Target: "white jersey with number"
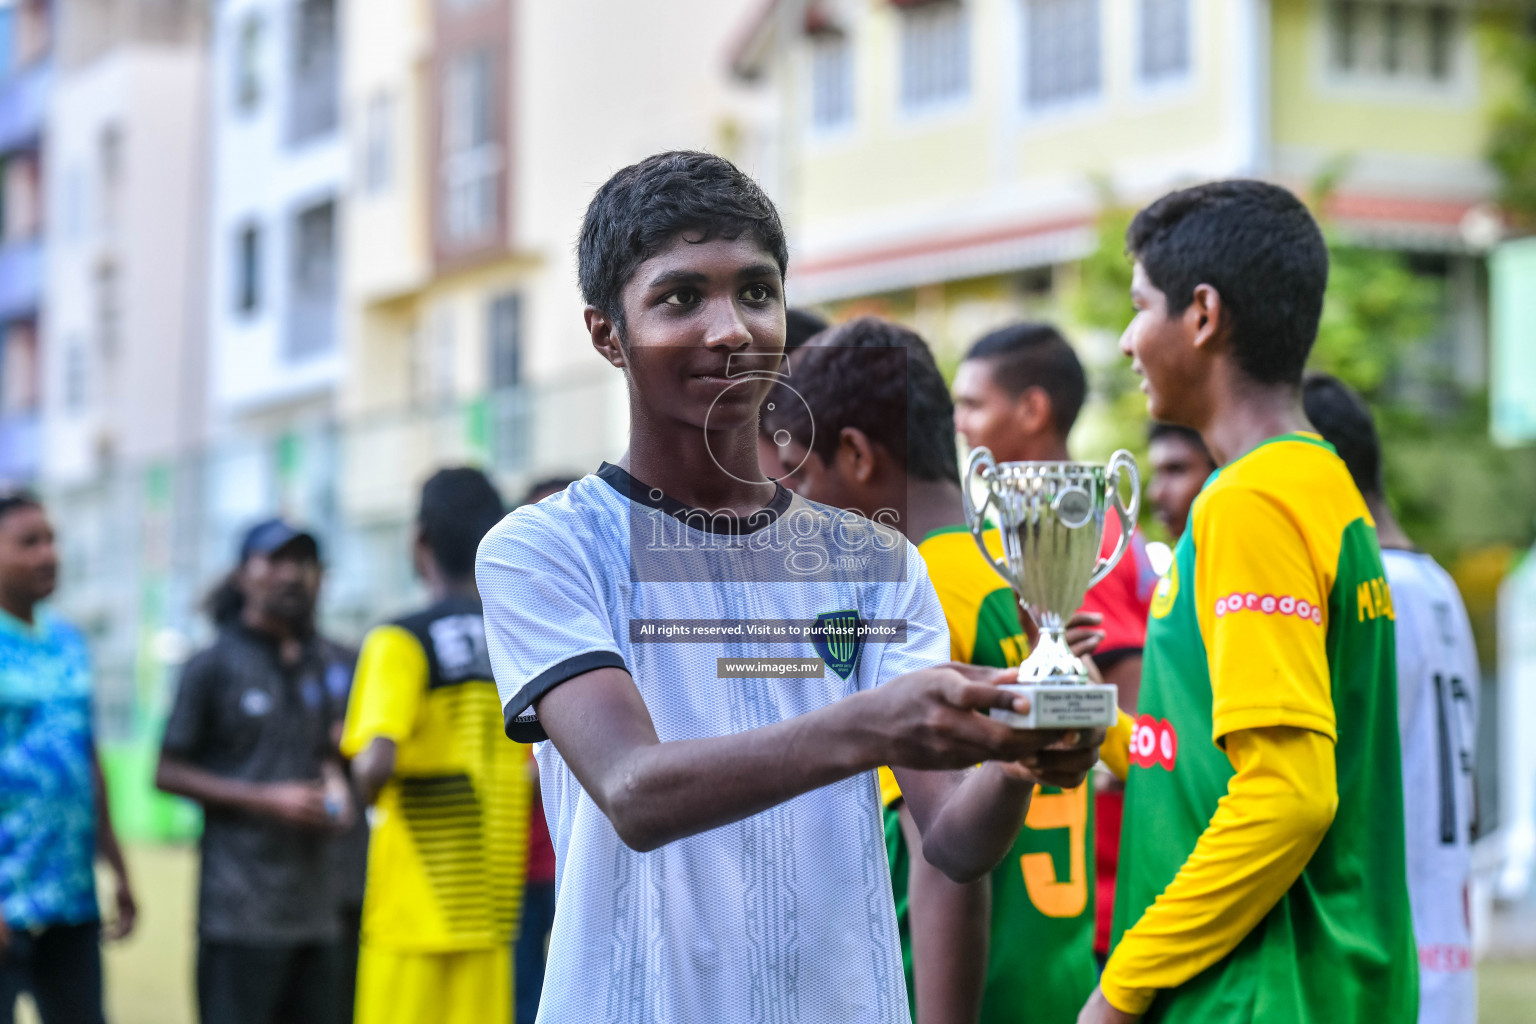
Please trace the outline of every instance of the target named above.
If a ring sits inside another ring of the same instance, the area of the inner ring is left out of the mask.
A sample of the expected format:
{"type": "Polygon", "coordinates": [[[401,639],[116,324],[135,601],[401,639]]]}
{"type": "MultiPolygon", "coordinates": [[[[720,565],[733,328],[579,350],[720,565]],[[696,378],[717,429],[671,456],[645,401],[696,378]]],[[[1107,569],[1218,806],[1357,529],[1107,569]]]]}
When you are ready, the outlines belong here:
{"type": "MultiPolygon", "coordinates": [[[[909,671],[948,660],[950,646],[943,613],[917,551],[899,535],[780,490],[771,506],[747,519],[699,513],[607,466],[556,495],[513,512],[483,540],[476,566],[489,648],[510,734],[528,741],[543,737],[532,703],[560,683],[597,667],[623,667],[633,677],[662,741],[733,735],[802,715],[909,671]],[[905,643],[764,642],[746,638],[657,641],[668,626],[711,630],[712,624],[801,622],[827,616],[845,621],[853,611],[863,623],[904,620],[905,643]],[[814,678],[724,678],[718,659],[817,657],[828,666],[814,678]]],[[[818,789],[751,817],[641,853],[627,847],[550,741],[536,749],[557,867],[556,911],[538,1021],[542,1024],[721,1022],[906,1024],[909,1018],[875,773],[867,772],[818,789]]]]}
{"type": "Polygon", "coordinates": [[[1479,667],[1467,613],[1453,580],[1430,556],[1421,553],[1387,549],[1382,556],[1394,604],[1409,890],[1420,964],[1420,1024],[1475,1024],[1476,998],[1468,915],[1471,836],[1474,816],[1473,771],[1479,667]]]}

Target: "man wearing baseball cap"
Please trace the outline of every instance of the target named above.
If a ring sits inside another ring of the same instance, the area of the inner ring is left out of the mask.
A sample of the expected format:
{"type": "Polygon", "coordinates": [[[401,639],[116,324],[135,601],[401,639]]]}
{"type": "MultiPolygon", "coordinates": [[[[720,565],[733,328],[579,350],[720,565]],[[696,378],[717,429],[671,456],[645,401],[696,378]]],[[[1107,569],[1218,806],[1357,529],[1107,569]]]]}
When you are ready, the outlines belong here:
{"type": "Polygon", "coordinates": [[[335,1024],[351,993],[342,993],[343,959],[333,841],[357,816],[335,747],[335,728],[344,710],[354,657],[315,632],[315,613],[321,578],[320,548],[313,534],[281,518],[253,525],[239,547],[239,564],[215,598],[218,639],[186,664],[164,736],[156,783],[160,789],[193,799],[204,807],[196,980],[200,1020],[210,1024],[335,1024]]]}

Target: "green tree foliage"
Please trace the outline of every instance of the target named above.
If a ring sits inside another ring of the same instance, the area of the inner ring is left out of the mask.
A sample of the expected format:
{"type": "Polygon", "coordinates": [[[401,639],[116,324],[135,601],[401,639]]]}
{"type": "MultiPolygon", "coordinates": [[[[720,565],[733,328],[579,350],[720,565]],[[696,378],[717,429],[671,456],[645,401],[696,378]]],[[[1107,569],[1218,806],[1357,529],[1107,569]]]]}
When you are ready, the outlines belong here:
{"type": "Polygon", "coordinates": [[[1511,34],[1499,40],[1498,55],[1505,70],[1512,75],[1514,87],[1507,98],[1493,113],[1487,157],[1499,177],[1498,201],[1505,212],[1516,224],[1528,230],[1536,226],[1536,45],[1529,36],[1511,34]]]}
{"type": "Polygon", "coordinates": [[[1386,400],[1385,389],[1411,350],[1421,345],[1438,327],[1446,299],[1443,281],[1413,273],[1401,253],[1344,245],[1331,241],[1329,283],[1311,365],[1341,378],[1374,403],[1386,400]]]}

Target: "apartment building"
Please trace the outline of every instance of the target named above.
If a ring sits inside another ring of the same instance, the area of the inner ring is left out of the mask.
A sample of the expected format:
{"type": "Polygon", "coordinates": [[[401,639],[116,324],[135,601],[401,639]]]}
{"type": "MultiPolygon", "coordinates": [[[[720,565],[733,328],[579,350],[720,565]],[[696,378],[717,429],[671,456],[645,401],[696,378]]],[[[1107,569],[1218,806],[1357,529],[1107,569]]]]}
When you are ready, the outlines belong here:
{"type": "Polygon", "coordinates": [[[777,131],[784,204],[797,245],[791,300],[824,305],[839,315],[866,309],[910,320],[950,354],[996,323],[1050,305],[1096,240],[1095,223],[1106,202],[1135,206],[1185,182],[1233,176],[1272,177],[1305,193],[1324,172],[1339,174],[1328,217],[1343,237],[1420,254],[1415,266],[1447,281],[1459,343],[1454,358],[1463,381],[1475,384],[1483,377],[1482,254],[1469,247],[1461,227],[1492,193],[1493,177],[1481,159],[1488,102],[1499,86],[1489,51],[1495,31],[1517,23],[1510,4],[1341,0],[786,0],[760,5],[733,60],[737,73],[773,94],[784,117],[777,131]]]}
{"type": "Polygon", "coordinates": [[[124,747],[168,691],[169,673],[146,643],[179,623],[174,610],[195,602],[187,548],[174,542],[200,481],[196,463],[204,433],[204,320],[205,5],[197,0],[52,0],[48,90],[41,129],[45,154],[39,178],[48,239],[39,267],[35,401],[40,428],[35,483],[48,502],[62,547],[60,605],[90,636],[96,677],[95,700],[106,768],[124,793],[124,823],[136,834],[162,834],[164,824],[185,818],[185,809],[150,801],[146,784],[148,745],[124,747]]]}
{"type": "Polygon", "coordinates": [[[344,199],[350,160],[341,120],[341,5],[335,0],[221,0],[212,6],[210,34],[207,338],[208,451],[205,468],[207,558],[227,557],[230,538],[256,518],[278,509],[333,529],[336,391],[341,381],[344,349],[340,300],[344,199]]]}
{"type": "Polygon", "coordinates": [[[56,0],[58,27],[52,86],[46,121],[49,152],[45,173],[50,229],[43,292],[48,313],[42,327],[43,482],[53,491],[109,476],[118,467],[174,458],[200,440],[203,396],[201,275],[205,73],[202,5],[192,0],[56,0]]]}

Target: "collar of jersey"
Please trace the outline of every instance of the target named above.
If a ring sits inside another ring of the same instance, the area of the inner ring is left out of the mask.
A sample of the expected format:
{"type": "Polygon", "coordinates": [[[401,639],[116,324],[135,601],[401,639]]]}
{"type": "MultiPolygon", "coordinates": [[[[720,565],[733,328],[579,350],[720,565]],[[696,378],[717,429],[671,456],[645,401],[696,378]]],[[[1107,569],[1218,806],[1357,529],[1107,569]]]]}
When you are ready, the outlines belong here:
{"type": "MultiPolygon", "coordinates": [[[[967,534],[971,533],[970,527],[963,523],[938,527],[928,532],[919,543],[919,546],[929,540],[942,535],[958,533],[967,534]]],[[[989,518],[983,521],[983,532],[990,532],[996,528],[989,518]]]]}
{"type": "Polygon", "coordinates": [[[1266,447],[1277,443],[1294,442],[1314,445],[1336,455],[1336,449],[1319,434],[1306,431],[1294,431],[1266,439],[1225,466],[1218,467],[1207,480],[1205,486],[1209,486],[1222,472],[1266,447]]]}
{"type": "Polygon", "coordinates": [[[634,503],[659,510],[679,520],[690,528],[716,534],[743,535],[754,533],[773,524],[789,507],[794,494],[776,482],[774,496],[767,506],[745,516],[694,508],[674,499],[636,479],[620,467],[603,462],[596,475],[616,491],[634,503]]]}
{"type": "Polygon", "coordinates": [[[0,607],[0,632],[6,632],[34,641],[44,639],[49,634],[51,614],[47,608],[40,604],[34,607],[33,623],[29,624],[0,607]]]}

